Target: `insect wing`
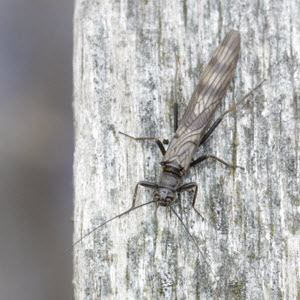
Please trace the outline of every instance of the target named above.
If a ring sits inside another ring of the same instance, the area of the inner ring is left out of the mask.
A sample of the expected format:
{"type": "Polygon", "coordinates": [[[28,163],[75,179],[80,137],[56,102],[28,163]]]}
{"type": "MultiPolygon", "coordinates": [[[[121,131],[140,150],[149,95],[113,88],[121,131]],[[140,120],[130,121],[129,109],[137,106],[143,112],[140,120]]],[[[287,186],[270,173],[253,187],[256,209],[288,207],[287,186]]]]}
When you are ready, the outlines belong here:
{"type": "Polygon", "coordinates": [[[204,134],[215,112],[218,105],[225,94],[228,88],[235,71],[239,55],[240,45],[240,36],[239,32],[233,30],[228,33],[219,46],[210,60],[203,73],[197,85],[179,126],[172,140],[168,149],[163,158],[162,163],[175,162],[185,171],[188,169],[193,156],[199,145],[204,134]]]}

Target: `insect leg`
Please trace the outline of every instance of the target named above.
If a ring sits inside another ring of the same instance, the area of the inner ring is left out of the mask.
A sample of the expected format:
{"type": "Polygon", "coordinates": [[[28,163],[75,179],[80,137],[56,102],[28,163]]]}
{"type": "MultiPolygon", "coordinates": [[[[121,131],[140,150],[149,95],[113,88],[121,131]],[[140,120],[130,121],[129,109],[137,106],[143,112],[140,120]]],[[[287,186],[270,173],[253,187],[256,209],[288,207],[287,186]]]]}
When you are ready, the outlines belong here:
{"type": "Polygon", "coordinates": [[[184,184],[177,189],[177,192],[183,192],[189,190],[193,188],[195,188],[195,189],[192,205],[193,209],[200,215],[203,220],[204,220],[203,216],[201,214],[195,207],[196,198],[198,189],[198,186],[196,182],[190,182],[192,183],[188,183],[184,184]]]}
{"type": "Polygon", "coordinates": [[[128,210],[132,210],[135,206],[136,198],[139,185],[149,188],[153,189],[157,189],[158,188],[157,184],[156,184],[149,182],[145,181],[141,181],[137,183],[134,191],[133,199],[131,208],[128,210]]]}
{"type": "Polygon", "coordinates": [[[174,116],[174,132],[176,132],[178,127],[178,101],[175,101],[174,104],[173,108],[174,116]]]}
{"type": "Polygon", "coordinates": [[[260,87],[265,80],[265,79],[261,82],[254,88],[243,97],[235,104],[228,110],[223,113],[213,124],[203,137],[200,143],[200,145],[203,145],[212,133],[217,127],[221,122],[226,114],[233,111],[233,110],[250,96],[254,91],[260,87]]]}
{"type": "MultiPolygon", "coordinates": [[[[178,126],[178,102],[176,99],[174,102],[173,110],[174,114],[174,134],[177,130],[178,126]]],[[[176,61],[176,69],[175,78],[174,95],[175,99],[178,97],[176,97],[177,93],[177,88],[178,72],[178,58],[177,56],[175,57],[176,61]]]]}
{"type": "Polygon", "coordinates": [[[215,156],[211,155],[204,155],[195,160],[191,162],[190,167],[193,167],[205,160],[209,158],[215,159],[216,160],[229,167],[234,168],[234,169],[238,167],[244,169],[244,168],[234,165],[229,164],[223,160],[215,156]]]}
{"type": "Polygon", "coordinates": [[[133,137],[131,136],[122,132],[119,132],[119,133],[128,137],[137,141],[148,140],[154,140],[158,146],[162,154],[163,155],[164,155],[166,151],[164,147],[162,142],[158,139],[153,137],[137,137],[139,138],[133,137]]]}

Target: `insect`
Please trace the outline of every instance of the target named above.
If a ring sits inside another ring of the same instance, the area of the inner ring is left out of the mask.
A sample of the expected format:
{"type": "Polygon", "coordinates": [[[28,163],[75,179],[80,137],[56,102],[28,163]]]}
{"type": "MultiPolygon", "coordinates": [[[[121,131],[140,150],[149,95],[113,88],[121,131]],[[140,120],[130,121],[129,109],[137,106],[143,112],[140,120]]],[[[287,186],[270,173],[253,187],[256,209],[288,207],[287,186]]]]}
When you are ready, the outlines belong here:
{"type": "MultiPolygon", "coordinates": [[[[230,113],[261,85],[263,81],[218,118],[208,130],[208,127],[216,110],[227,90],[234,74],[239,56],[240,46],[240,36],[239,32],[232,30],[225,37],[213,55],[200,78],[182,119],[178,128],[177,112],[175,115],[175,134],[167,150],[165,150],[163,143],[158,139],[151,137],[144,137],[136,138],[121,132],[124,135],[135,140],[154,140],[158,146],[163,156],[161,163],[163,171],[158,183],[143,181],[138,182],[135,188],[131,208],[98,226],[89,232],[73,245],[74,246],[84,238],[105,224],[134,210],[150,203],[155,203],[159,206],[170,207],[179,219],[196,245],[200,253],[204,257],[192,236],[171,205],[175,198],[176,193],[180,193],[191,189],[195,189],[192,203],[192,206],[197,213],[201,215],[195,207],[198,187],[197,182],[183,183],[183,178],[188,170],[209,158],[214,159],[232,168],[236,168],[238,166],[231,165],[216,156],[210,155],[204,155],[193,161],[193,157],[199,146],[203,145],[220,123],[226,114],[230,113]],[[136,206],[136,199],[139,185],[154,190],[154,200],[138,206],[136,206]]],[[[174,111],[178,111],[176,105],[174,111]]]]}

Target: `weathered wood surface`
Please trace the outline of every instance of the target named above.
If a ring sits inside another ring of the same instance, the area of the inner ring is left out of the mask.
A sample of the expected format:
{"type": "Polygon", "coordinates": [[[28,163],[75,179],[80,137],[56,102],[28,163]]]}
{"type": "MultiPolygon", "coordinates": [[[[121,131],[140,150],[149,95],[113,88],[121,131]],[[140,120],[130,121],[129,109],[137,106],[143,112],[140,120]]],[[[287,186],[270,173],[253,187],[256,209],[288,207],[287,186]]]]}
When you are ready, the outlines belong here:
{"type": "MultiPolygon", "coordinates": [[[[111,217],[124,211],[130,207],[135,184],[140,180],[157,181],[161,171],[159,163],[162,156],[153,142],[135,142],[117,133],[122,131],[135,136],[152,136],[171,139],[173,123],[172,106],[174,99],[174,81],[177,58],[179,82],[177,86],[182,115],[200,75],[211,54],[229,30],[235,29],[241,32],[241,53],[234,79],[227,95],[217,112],[217,116],[228,108],[263,78],[268,79],[263,87],[233,113],[227,116],[205,145],[197,154],[213,154],[229,162],[244,166],[245,170],[231,170],[214,161],[207,161],[188,173],[185,182],[195,181],[199,183],[197,207],[206,218],[203,222],[191,208],[192,193],[184,193],[175,207],[206,256],[216,279],[212,274],[176,217],[164,208],[156,209],[152,204],[114,221],[82,241],[74,250],[74,283],[75,299],[300,299],[300,266],[299,125],[300,6],[298,1],[263,1],[255,2],[219,1],[110,1],[90,1],[76,0],[74,29],[74,109],[75,131],[74,180],[75,190],[75,226],[74,241],[78,240],[84,233],[111,217]]],[[[140,188],[138,203],[151,200],[153,192],[140,188]]]]}

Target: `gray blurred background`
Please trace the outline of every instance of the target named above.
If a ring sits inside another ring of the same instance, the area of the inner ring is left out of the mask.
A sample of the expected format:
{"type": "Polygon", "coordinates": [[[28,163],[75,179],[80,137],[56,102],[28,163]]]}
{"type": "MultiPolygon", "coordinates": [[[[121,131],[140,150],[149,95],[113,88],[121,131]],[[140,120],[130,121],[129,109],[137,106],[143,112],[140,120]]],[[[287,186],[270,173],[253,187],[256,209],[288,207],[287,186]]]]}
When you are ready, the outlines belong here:
{"type": "Polygon", "coordinates": [[[0,189],[1,193],[0,210],[0,300],[72,299],[72,251],[63,256],[63,251],[72,245],[72,163],[73,157],[72,98],[72,32],[73,0],[42,1],[0,0],[0,91],[1,95],[0,122],[1,139],[0,146],[0,189]]]}

